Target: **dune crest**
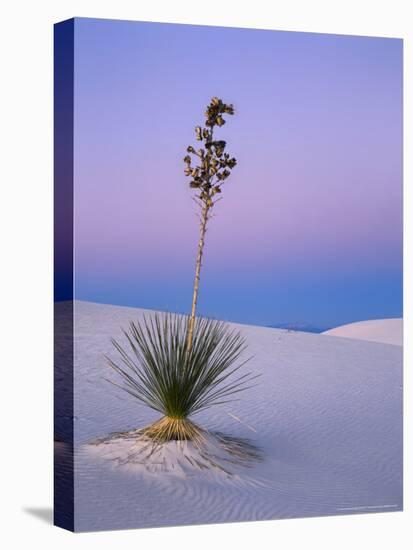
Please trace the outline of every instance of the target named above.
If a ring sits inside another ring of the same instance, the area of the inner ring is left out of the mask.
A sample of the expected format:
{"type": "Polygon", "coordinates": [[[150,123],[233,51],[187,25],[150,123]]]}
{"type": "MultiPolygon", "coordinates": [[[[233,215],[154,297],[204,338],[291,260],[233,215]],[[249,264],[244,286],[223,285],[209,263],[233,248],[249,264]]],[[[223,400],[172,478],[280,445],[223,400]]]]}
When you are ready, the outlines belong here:
{"type": "Polygon", "coordinates": [[[403,346],[403,319],[399,318],[390,319],[368,320],[340,326],[321,333],[327,335],[383,343],[403,346]]]}

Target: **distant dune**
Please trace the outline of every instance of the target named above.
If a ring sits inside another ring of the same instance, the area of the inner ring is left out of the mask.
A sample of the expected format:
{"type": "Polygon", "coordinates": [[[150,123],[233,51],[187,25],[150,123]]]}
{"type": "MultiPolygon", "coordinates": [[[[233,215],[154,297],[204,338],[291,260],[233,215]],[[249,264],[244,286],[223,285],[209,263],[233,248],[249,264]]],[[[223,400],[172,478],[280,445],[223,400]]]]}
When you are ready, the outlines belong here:
{"type": "Polygon", "coordinates": [[[390,344],[403,346],[403,320],[400,318],[393,319],[386,319],[362,321],[345,325],[328,330],[322,333],[331,336],[335,336],[390,344]]]}
{"type": "Polygon", "coordinates": [[[311,325],[301,322],[296,322],[294,323],[283,323],[268,325],[271,328],[286,329],[284,330],[299,332],[306,332],[318,334],[326,331],[330,328],[324,326],[323,328],[311,325]]]}

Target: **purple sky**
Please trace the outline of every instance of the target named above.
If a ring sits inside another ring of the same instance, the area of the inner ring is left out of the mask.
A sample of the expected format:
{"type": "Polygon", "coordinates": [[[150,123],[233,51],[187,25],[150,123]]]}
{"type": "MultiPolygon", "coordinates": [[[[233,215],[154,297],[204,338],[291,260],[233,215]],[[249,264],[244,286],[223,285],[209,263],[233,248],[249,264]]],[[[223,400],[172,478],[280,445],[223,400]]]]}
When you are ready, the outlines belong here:
{"type": "Polygon", "coordinates": [[[78,299],[187,312],[190,306],[198,227],[182,160],[187,145],[194,142],[193,126],[202,124],[204,108],[214,94],[235,105],[236,113],[219,132],[238,161],[208,230],[198,312],[220,318],[262,325],[301,322],[328,327],[363,319],[402,316],[402,40],[391,39],[84,19],[75,19],[75,292],[78,299]]]}

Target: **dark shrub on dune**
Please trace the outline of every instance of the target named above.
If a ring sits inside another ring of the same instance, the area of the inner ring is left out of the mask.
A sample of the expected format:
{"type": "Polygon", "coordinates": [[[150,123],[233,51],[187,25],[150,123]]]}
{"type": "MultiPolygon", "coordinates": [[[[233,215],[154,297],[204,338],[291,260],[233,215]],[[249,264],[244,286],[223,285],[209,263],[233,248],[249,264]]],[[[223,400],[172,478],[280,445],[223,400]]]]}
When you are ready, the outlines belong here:
{"type": "Polygon", "coordinates": [[[118,341],[112,340],[118,354],[117,360],[108,358],[109,364],[123,380],[121,388],[140,401],[163,415],[160,420],[142,430],[142,434],[159,442],[174,440],[190,440],[200,443],[203,438],[203,431],[189,417],[214,405],[226,403],[236,398],[236,394],[246,389],[254,376],[248,372],[243,373],[239,371],[246,361],[240,360],[245,348],[245,341],[238,332],[229,329],[227,324],[218,321],[197,317],[193,329],[192,348],[187,347],[189,325],[188,316],[155,314],[139,323],[130,323],[129,330],[123,331],[126,342],[123,346],[118,341]]]}

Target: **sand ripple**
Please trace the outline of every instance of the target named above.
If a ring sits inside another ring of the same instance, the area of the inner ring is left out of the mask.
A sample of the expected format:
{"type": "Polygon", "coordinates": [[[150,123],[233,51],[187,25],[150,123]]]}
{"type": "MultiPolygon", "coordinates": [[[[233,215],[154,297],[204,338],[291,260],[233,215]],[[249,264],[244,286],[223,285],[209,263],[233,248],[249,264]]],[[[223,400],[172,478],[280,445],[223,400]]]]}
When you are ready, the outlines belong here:
{"type": "MultiPolygon", "coordinates": [[[[155,464],[153,473],[141,465],[121,468],[108,458],[122,458],[130,452],[129,445],[118,441],[107,446],[91,448],[88,442],[115,432],[130,431],[153,422],[158,417],[102,380],[109,374],[102,354],[110,352],[110,336],[121,338],[120,327],[142,315],[142,310],[76,302],[75,381],[75,471],[76,530],[85,530],[251,520],[396,510],[402,509],[402,347],[315,334],[293,333],[282,330],[238,325],[247,339],[250,354],[254,356],[248,368],[260,374],[259,383],[238,402],[206,411],[195,418],[197,424],[212,431],[250,440],[262,453],[262,459],[227,476],[217,469],[194,468],[187,460],[172,473],[168,467],[161,472],[155,464]]],[[[159,465],[176,461],[176,450],[170,449],[159,459],[159,465]]]]}

